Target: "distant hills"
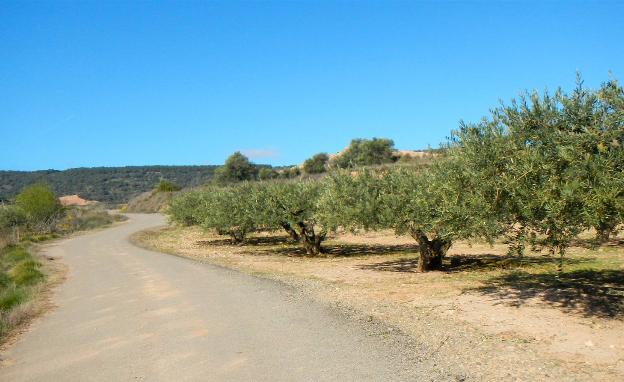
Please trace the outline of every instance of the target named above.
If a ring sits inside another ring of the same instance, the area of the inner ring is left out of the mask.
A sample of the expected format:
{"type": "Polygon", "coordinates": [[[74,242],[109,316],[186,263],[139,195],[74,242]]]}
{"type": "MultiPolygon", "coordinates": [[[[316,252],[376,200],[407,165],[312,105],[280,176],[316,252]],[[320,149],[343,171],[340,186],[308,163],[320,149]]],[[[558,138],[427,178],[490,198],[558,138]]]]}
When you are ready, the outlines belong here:
{"type": "Polygon", "coordinates": [[[208,181],[213,177],[215,169],[220,166],[207,165],[205,166],[139,166],[117,167],[79,168],[65,170],[17,171],[0,171],[0,201],[8,201],[21,191],[23,187],[36,182],[44,182],[50,185],[58,195],[64,195],[77,194],[86,199],[109,203],[122,203],[139,194],[153,189],[158,182],[163,178],[174,182],[183,187],[197,186],[208,181]]]}
{"type": "MultiPolygon", "coordinates": [[[[162,178],[171,181],[184,188],[203,185],[212,179],[219,165],[187,166],[140,166],[77,168],[64,170],[14,171],[0,171],[0,202],[10,201],[26,186],[40,181],[49,184],[58,196],[77,194],[84,199],[114,204],[126,202],[148,191],[152,191],[162,178]]],[[[369,165],[378,163],[416,165],[428,165],[430,161],[440,154],[440,150],[395,150],[393,140],[375,138],[371,139],[354,139],[343,151],[327,156],[331,161],[340,156],[349,155],[359,160],[358,165],[369,165]],[[380,159],[378,155],[389,156],[380,159]]],[[[304,170],[303,164],[292,166],[274,166],[250,163],[260,169],[267,168],[272,169],[275,176],[286,175],[286,177],[299,176],[304,170]]],[[[320,164],[327,169],[327,164],[320,164]]]]}

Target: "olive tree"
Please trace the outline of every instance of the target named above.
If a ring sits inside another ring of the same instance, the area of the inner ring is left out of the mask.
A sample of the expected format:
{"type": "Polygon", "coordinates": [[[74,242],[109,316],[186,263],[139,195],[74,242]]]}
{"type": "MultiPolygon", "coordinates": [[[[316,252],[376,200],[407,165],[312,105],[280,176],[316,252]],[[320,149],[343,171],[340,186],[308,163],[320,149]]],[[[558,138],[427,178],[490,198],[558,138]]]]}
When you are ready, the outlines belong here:
{"type": "Polygon", "coordinates": [[[327,233],[326,229],[320,224],[317,214],[318,199],[321,191],[321,182],[309,180],[301,180],[299,181],[278,181],[266,184],[263,188],[263,197],[259,207],[259,212],[257,216],[261,216],[263,225],[286,230],[294,240],[299,240],[309,255],[319,255],[322,251],[321,244],[327,233]]]}
{"type": "Polygon", "coordinates": [[[300,242],[300,237],[296,228],[289,220],[280,201],[278,194],[281,190],[279,184],[285,182],[280,180],[269,181],[257,182],[251,185],[256,196],[255,199],[258,203],[254,213],[255,224],[262,229],[271,231],[284,230],[294,242],[300,242]]]}
{"type": "MultiPolygon", "coordinates": [[[[584,229],[594,226],[599,231],[610,231],[621,221],[622,191],[622,167],[620,142],[623,137],[613,130],[622,129],[609,113],[617,114],[613,106],[605,107],[594,92],[585,90],[580,82],[572,94],[566,94],[559,90],[552,95],[546,92],[541,95],[536,92],[524,95],[507,106],[502,106],[494,110],[491,118],[479,124],[466,126],[482,134],[489,129],[501,132],[504,143],[500,153],[490,164],[484,163],[478,168],[480,172],[488,172],[493,180],[488,187],[496,191],[495,210],[500,219],[507,221],[509,227],[519,232],[515,244],[520,248],[524,247],[521,241],[528,239],[534,244],[542,244],[562,259],[573,238],[584,229]]],[[[483,147],[488,143],[480,139],[464,140],[460,143],[483,147]]]]}
{"type": "Polygon", "coordinates": [[[195,189],[174,196],[169,202],[169,207],[167,211],[170,221],[185,226],[199,225],[201,222],[202,205],[206,191],[195,189]]]}
{"type": "Polygon", "coordinates": [[[601,243],[607,241],[612,233],[616,231],[618,225],[624,220],[624,151],[621,147],[624,143],[624,90],[614,79],[602,85],[598,92],[589,92],[582,88],[577,88],[569,102],[569,108],[575,112],[569,114],[569,119],[576,123],[577,129],[582,129],[585,133],[581,134],[576,146],[579,161],[578,165],[583,169],[583,180],[588,183],[589,192],[585,200],[583,212],[587,226],[592,227],[596,230],[597,238],[601,243]]]}
{"type": "Polygon", "coordinates": [[[259,227],[260,221],[259,216],[260,212],[259,208],[260,202],[258,189],[254,183],[245,182],[240,184],[227,186],[213,186],[189,191],[176,196],[170,201],[168,212],[171,221],[186,226],[197,225],[207,229],[213,229],[221,235],[228,235],[234,245],[244,242],[246,235],[259,227]]]}
{"type": "Polygon", "coordinates": [[[319,198],[318,215],[323,224],[329,231],[334,232],[341,228],[355,233],[361,230],[373,230],[386,228],[390,211],[388,211],[385,197],[388,192],[388,182],[386,178],[388,171],[364,169],[356,172],[345,170],[332,172],[324,181],[323,189],[319,198]]]}
{"type": "Polygon", "coordinates": [[[210,229],[215,229],[219,234],[230,236],[232,244],[239,244],[245,241],[246,235],[256,229],[258,202],[255,190],[252,184],[247,182],[236,185],[223,187],[214,187],[207,189],[202,192],[198,209],[195,215],[203,228],[210,229]]]}
{"type": "Polygon", "coordinates": [[[409,234],[418,242],[420,255],[417,269],[422,272],[441,268],[443,259],[454,240],[476,237],[494,238],[499,232],[498,222],[492,216],[476,181],[466,172],[462,163],[457,160],[446,159],[421,172],[410,168],[398,168],[377,172],[366,170],[355,173],[345,172],[337,173],[329,177],[320,204],[322,218],[329,230],[336,230],[339,226],[350,230],[392,228],[398,234],[409,234]]]}

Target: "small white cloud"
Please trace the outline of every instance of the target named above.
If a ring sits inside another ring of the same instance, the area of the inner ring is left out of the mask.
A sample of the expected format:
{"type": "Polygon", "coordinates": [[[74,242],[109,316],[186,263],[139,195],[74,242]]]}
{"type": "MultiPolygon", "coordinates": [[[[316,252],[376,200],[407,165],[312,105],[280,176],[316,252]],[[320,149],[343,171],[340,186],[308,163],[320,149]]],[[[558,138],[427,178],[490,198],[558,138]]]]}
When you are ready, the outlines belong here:
{"type": "Polygon", "coordinates": [[[257,149],[251,148],[253,149],[246,149],[240,150],[242,154],[243,154],[251,159],[260,159],[275,158],[279,157],[279,153],[277,150],[273,149],[257,149]]]}
{"type": "Polygon", "coordinates": [[[63,121],[63,122],[67,122],[71,120],[75,119],[76,116],[73,114],[71,114],[67,116],[66,117],[63,121]]]}

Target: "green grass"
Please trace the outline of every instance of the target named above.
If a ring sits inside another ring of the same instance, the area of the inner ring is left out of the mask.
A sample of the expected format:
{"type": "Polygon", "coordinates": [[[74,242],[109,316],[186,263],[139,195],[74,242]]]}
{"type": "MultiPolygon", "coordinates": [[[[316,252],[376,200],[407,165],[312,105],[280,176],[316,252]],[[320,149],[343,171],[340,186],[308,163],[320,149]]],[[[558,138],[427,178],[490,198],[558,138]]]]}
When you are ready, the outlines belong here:
{"type": "Polygon", "coordinates": [[[45,275],[41,270],[41,265],[24,246],[11,246],[0,250],[0,340],[12,329],[12,327],[20,322],[20,317],[16,317],[12,313],[18,306],[27,302],[33,298],[35,294],[35,287],[45,279],[45,275]]]}

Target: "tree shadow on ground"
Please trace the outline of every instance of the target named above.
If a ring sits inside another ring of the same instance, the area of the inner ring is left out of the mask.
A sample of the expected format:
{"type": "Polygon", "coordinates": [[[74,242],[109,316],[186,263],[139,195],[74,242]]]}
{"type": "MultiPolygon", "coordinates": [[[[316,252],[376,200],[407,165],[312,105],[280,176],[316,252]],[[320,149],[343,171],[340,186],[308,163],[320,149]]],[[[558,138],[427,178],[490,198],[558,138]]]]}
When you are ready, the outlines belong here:
{"type": "MultiPolygon", "coordinates": [[[[448,273],[467,271],[471,271],[505,269],[511,269],[532,266],[550,264],[557,264],[558,258],[546,256],[529,256],[521,258],[490,254],[464,255],[454,255],[448,256],[444,259],[441,271],[448,273]]],[[[371,264],[360,265],[360,269],[381,271],[398,272],[417,272],[418,261],[418,257],[414,258],[408,258],[371,264]]],[[[589,261],[589,259],[565,259],[566,264],[574,264],[589,261]]]]}
{"type": "MultiPolygon", "coordinates": [[[[235,246],[243,248],[250,254],[273,254],[294,257],[308,256],[303,246],[286,235],[280,235],[278,236],[254,236],[246,238],[245,242],[238,245],[234,244],[227,237],[196,241],[196,245],[203,247],[218,246],[235,246]]],[[[418,253],[418,247],[416,244],[392,245],[358,244],[340,243],[324,243],[322,246],[323,253],[318,257],[349,257],[379,255],[398,254],[414,254],[418,253]]]]}
{"type": "MultiPolygon", "coordinates": [[[[320,257],[355,257],[381,255],[398,254],[416,254],[419,246],[410,244],[400,245],[385,245],[363,244],[332,243],[322,245],[323,252],[320,257]]],[[[285,246],[277,248],[265,249],[273,254],[292,256],[306,256],[305,250],[300,244],[296,243],[291,246],[285,246]]]]}
{"type": "MultiPolygon", "coordinates": [[[[279,245],[296,244],[289,238],[285,236],[262,236],[258,237],[247,237],[245,241],[237,246],[247,246],[245,245],[262,247],[265,246],[274,246],[279,245]]],[[[195,242],[199,246],[209,247],[210,246],[232,246],[237,244],[233,244],[229,238],[218,238],[220,239],[202,240],[195,242]]]]}
{"type": "Polygon", "coordinates": [[[583,248],[588,249],[596,249],[601,247],[606,248],[620,248],[624,247],[624,239],[616,237],[613,237],[605,242],[601,243],[595,238],[576,238],[571,242],[571,246],[583,248]]]}
{"type": "Polygon", "coordinates": [[[588,317],[621,318],[624,314],[624,270],[580,270],[557,275],[556,273],[536,274],[520,271],[499,276],[488,280],[484,286],[474,289],[481,294],[494,296],[500,298],[502,302],[512,306],[521,306],[529,300],[537,298],[550,305],[555,306],[567,312],[581,313],[588,317]]]}

